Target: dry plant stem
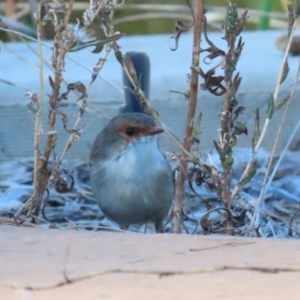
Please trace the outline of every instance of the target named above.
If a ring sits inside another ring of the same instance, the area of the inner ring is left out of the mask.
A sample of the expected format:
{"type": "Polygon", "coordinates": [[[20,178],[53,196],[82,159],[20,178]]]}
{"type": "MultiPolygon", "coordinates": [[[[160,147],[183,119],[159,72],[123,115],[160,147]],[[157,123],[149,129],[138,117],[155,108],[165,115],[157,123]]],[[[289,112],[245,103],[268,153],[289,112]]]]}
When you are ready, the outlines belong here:
{"type": "MultiPolygon", "coordinates": [[[[47,167],[51,152],[56,142],[55,126],[56,122],[56,112],[52,109],[49,110],[49,132],[46,143],[43,160],[39,156],[39,149],[35,148],[34,191],[33,197],[31,197],[15,215],[15,218],[19,216],[22,210],[26,207],[30,207],[28,214],[38,216],[40,208],[40,204],[42,196],[48,184],[48,180],[50,175],[50,172],[47,167]]],[[[67,49],[63,48],[61,41],[55,39],[54,44],[54,48],[56,51],[57,56],[53,60],[55,76],[55,81],[56,92],[51,100],[55,103],[58,103],[59,91],[62,80],[62,72],[64,69],[64,60],[67,49]]],[[[70,15],[72,11],[73,1],[75,0],[70,0],[65,16],[64,23],[66,27],[69,23],[70,15]]],[[[42,25],[38,23],[37,26],[39,46],[39,52],[42,49],[41,36],[42,25]]],[[[40,53],[40,62],[41,66],[40,77],[42,83],[43,81],[43,56],[41,51],[40,53]]],[[[38,132],[36,129],[39,124],[38,130],[40,130],[40,121],[35,124],[35,140],[38,132]]],[[[40,22],[41,8],[41,2],[38,5],[38,19],[40,22]]],[[[41,109],[38,115],[40,120],[41,109]]]]}
{"type": "Polygon", "coordinates": [[[258,198],[257,201],[256,207],[251,221],[250,228],[251,229],[254,224],[259,222],[260,221],[255,219],[258,217],[258,210],[266,192],[267,192],[274,177],[280,163],[291,142],[293,137],[298,129],[299,125],[299,121],[298,123],[285,147],[283,151],[281,152],[280,157],[276,164],[272,173],[269,178],[269,175],[275,152],[279,139],[288,110],[290,105],[297,86],[298,81],[300,72],[300,58],[299,60],[297,73],[290,97],[287,104],[286,102],[286,104],[284,113],[278,129],[276,137],[268,163],[267,169],[265,174],[261,190],[258,198]]]}
{"type": "MultiPolygon", "coordinates": [[[[14,55],[21,60],[31,68],[36,71],[40,71],[40,69],[35,66],[31,64],[20,55],[12,50],[7,45],[0,41],[0,44],[4,47],[14,55]]],[[[14,32],[21,40],[24,43],[28,46],[28,48],[40,58],[40,54],[32,47],[26,39],[24,39],[23,35],[20,35],[16,32],[14,32]]],[[[94,105],[88,101],[87,102],[87,106],[89,106],[93,108],[97,113],[102,115],[105,119],[111,119],[107,115],[94,105]]],[[[113,88],[118,91],[122,94],[124,94],[123,90],[120,89],[120,88],[98,75],[97,77],[113,88]]],[[[68,59],[82,68],[92,73],[92,71],[84,65],[80,63],[69,56],[67,54],[66,56],[68,59]]],[[[41,39],[39,40],[30,37],[25,35],[27,39],[31,39],[36,42],[40,45],[44,47],[51,48],[47,45],[42,43],[41,39]]],[[[43,66],[46,65],[52,72],[53,70],[52,66],[47,62],[49,61],[44,60],[43,62],[43,66]]],[[[67,84],[65,80],[64,81],[64,82],[67,87],[67,84]]],[[[42,75],[46,78],[46,74],[42,75]]],[[[77,128],[78,122],[75,128],[76,129],[77,128]]],[[[3,29],[1,28],[0,28],[1,31],[3,29]]],[[[60,158],[63,159],[63,156],[60,158]]],[[[88,89],[86,90],[89,90],[89,86],[88,89]]],[[[40,65],[42,65],[41,62],[40,65]]],[[[41,110],[42,112],[42,107],[41,110]]]]}
{"type": "MultiPolygon", "coordinates": [[[[198,92],[198,80],[199,76],[197,72],[195,71],[195,67],[199,67],[199,57],[200,45],[201,33],[203,14],[203,0],[198,0],[196,10],[194,31],[193,42],[192,65],[194,67],[191,72],[190,89],[190,96],[186,124],[184,141],[183,146],[186,151],[183,152],[183,157],[180,162],[181,167],[178,176],[175,189],[174,210],[175,215],[181,211],[182,206],[182,202],[184,194],[184,182],[186,175],[188,159],[186,152],[190,152],[191,145],[192,141],[193,127],[196,109],[198,92]]],[[[174,218],[173,233],[181,233],[181,222],[179,218],[174,218]]]]}
{"type": "MultiPolygon", "coordinates": [[[[72,133],[74,134],[71,134],[65,146],[60,158],[60,164],[72,144],[76,133],[72,133]]],[[[101,59],[101,62],[99,66],[98,75],[102,68],[107,59],[107,58],[110,53],[112,48],[111,43],[106,44],[106,51],[104,56],[105,57],[101,59]]],[[[86,103],[81,105],[82,106],[77,115],[73,128],[74,129],[76,130],[81,120],[83,114],[82,112],[85,108],[86,103]]],[[[103,3],[99,5],[99,6],[91,18],[91,23],[103,7],[104,4],[105,6],[107,1],[105,1],[103,5],[103,3]]],[[[105,29],[107,29],[109,34],[113,35],[114,34],[112,26],[108,28],[105,29]]],[[[93,82],[92,80],[87,87],[86,91],[88,94],[89,89],[90,89],[93,82]]],[[[93,5],[93,1],[92,0],[90,3],[90,9],[93,5]]],[[[110,15],[112,19],[113,14],[113,10],[110,15]]]]}
{"type": "Polygon", "coordinates": [[[15,11],[15,7],[14,2],[13,0],[6,0],[7,14],[9,16],[10,16],[14,15],[15,11]]]}
{"type": "MultiPolygon", "coordinates": [[[[34,197],[38,197],[38,172],[39,146],[41,126],[41,116],[43,107],[44,99],[44,60],[42,42],[42,26],[38,23],[37,30],[37,34],[39,53],[40,64],[39,68],[40,86],[40,93],[39,98],[37,102],[38,106],[35,119],[34,142],[34,169],[33,173],[34,191],[34,197]]],[[[37,6],[37,16],[40,16],[41,12],[41,2],[39,2],[37,6]]]]}
{"type": "MultiPolygon", "coordinates": [[[[224,174],[222,180],[222,188],[224,199],[225,206],[230,212],[231,210],[230,195],[228,187],[229,187],[229,171],[224,168],[224,174]]],[[[229,235],[233,235],[232,222],[232,220],[231,219],[227,219],[227,234],[229,235]]]]}
{"type": "MultiPolygon", "coordinates": [[[[56,111],[50,108],[49,125],[49,132],[50,132],[48,136],[44,153],[44,159],[43,164],[41,168],[41,179],[39,183],[40,185],[39,189],[43,192],[48,183],[49,171],[47,171],[47,167],[51,152],[56,143],[56,134],[52,134],[52,132],[55,132],[56,116],[56,111]]],[[[65,57],[67,50],[63,45],[63,43],[56,38],[54,41],[54,49],[56,57],[53,58],[53,65],[55,69],[55,77],[54,81],[55,91],[53,91],[53,99],[50,100],[55,103],[59,103],[59,92],[62,81],[62,73],[64,69],[65,63],[65,57]]],[[[64,27],[65,32],[69,23],[70,17],[72,10],[74,0],[70,0],[66,13],[64,17],[64,27]]],[[[60,34],[64,35],[60,38],[66,38],[63,33],[60,34]]],[[[35,213],[36,217],[39,213],[35,213]]]]}
{"type": "MultiPolygon", "coordinates": [[[[75,133],[74,133],[70,135],[68,140],[65,146],[60,158],[60,161],[61,163],[63,159],[70,147],[70,146],[73,142],[75,133]]],[[[107,44],[106,47],[106,51],[104,57],[101,61],[100,71],[102,68],[111,50],[111,48],[110,44],[107,44]]],[[[83,114],[81,112],[81,110],[80,110],[77,115],[77,117],[73,127],[73,129],[77,129],[83,114]]],[[[90,83],[87,87],[87,94],[91,87],[92,83],[90,83]]]]}
{"type": "MultiPolygon", "coordinates": [[[[59,43],[57,43],[58,51],[59,54],[57,58],[56,67],[54,71],[55,73],[55,86],[58,86],[60,89],[60,85],[62,80],[62,73],[64,66],[64,60],[67,49],[63,49],[65,48],[59,46],[59,43]]],[[[55,142],[53,139],[54,135],[50,134],[48,139],[47,142],[45,152],[45,157],[46,161],[48,162],[53,146],[55,142]]],[[[52,110],[50,110],[49,127],[49,132],[53,132],[55,128],[56,116],[56,112],[52,110]]],[[[66,13],[64,23],[65,25],[69,23],[69,19],[72,8],[73,2],[73,0],[69,2],[68,12],[66,13]]],[[[58,92],[54,99],[54,100],[57,104],[58,101],[58,92]]],[[[47,166],[46,162],[45,168],[47,166]]]]}
{"type": "MultiPolygon", "coordinates": [[[[276,104],[280,87],[280,83],[284,69],[284,65],[287,59],[288,54],[291,43],[297,23],[295,21],[292,28],[292,32],[289,38],[288,44],[284,54],[280,71],[278,77],[273,97],[274,99],[275,104],[276,104]]],[[[267,117],[264,124],[260,137],[253,151],[250,159],[240,180],[241,181],[244,179],[251,167],[252,163],[253,163],[258,150],[259,149],[264,138],[268,127],[269,125],[270,119],[267,117]]],[[[234,188],[231,195],[231,201],[237,193],[239,189],[238,183],[234,188]]]]}
{"type": "MultiPolygon", "coordinates": [[[[34,125],[34,158],[33,181],[33,185],[34,189],[33,193],[33,197],[30,197],[22,207],[15,213],[14,218],[18,218],[23,210],[25,208],[29,207],[33,201],[39,197],[39,180],[38,175],[40,166],[39,165],[39,144],[41,136],[41,129],[42,131],[41,122],[41,116],[43,107],[44,99],[44,78],[43,80],[44,72],[44,62],[42,38],[42,26],[38,23],[37,30],[37,40],[39,51],[40,66],[39,70],[40,84],[40,92],[39,97],[37,103],[37,108],[34,125]]],[[[40,16],[41,10],[41,2],[39,2],[37,6],[37,16],[40,16]]]]}

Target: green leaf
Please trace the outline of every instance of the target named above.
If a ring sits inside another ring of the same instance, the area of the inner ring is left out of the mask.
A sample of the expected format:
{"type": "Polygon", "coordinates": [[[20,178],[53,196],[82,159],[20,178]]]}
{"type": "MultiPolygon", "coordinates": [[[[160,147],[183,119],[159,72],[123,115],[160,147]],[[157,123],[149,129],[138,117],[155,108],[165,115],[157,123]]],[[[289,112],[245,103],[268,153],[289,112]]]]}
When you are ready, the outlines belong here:
{"type": "Polygon", "coordinates": [[[228,156],[225,158],[224,165],[223,163],[225,170],[230,171],[232,168],[232,166],[234,162],[234,158],[232,156],[228,156]]]}
{"type": "Polygon", "coordinates": [[[260,119],[259,108],[257,108],[256,111],[255,121],[254,132],[252,139],[252,151],[253,151],[259,139],[261,134],[260,125],[260,119]]]}
{"type": "Polygon", "coordinates": [[[275,106],[275,101],[273,95],[274,94],[271,94],[269,100],[267,112],[267,118],[270,119],[272,118],[274,112],[275,106]]]}
{"type": "Polygon", "coordinates": [[[244,178],[244,179],[239,182],[238,185],[240,187],[244,186],[247,183],[253,178],[256,173],[257,170],[256,165],[256,161],[254,161],[254,162],[250,168],[248,172],[244,178]]]}
{"type": "Polygon", "coordinates": [[[285,60],[283,68],[283,70],[280,81],[280,84],[282,84],[285,80],[289,72],[289,65],[287,60],[285,60]]]}

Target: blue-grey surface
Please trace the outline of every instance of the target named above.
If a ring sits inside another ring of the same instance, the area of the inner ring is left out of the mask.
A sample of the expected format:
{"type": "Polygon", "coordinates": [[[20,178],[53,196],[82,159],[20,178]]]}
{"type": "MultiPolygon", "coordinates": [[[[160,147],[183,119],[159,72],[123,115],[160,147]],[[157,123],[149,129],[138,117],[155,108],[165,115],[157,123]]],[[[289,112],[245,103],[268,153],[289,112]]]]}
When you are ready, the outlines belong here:
{"type": "MultiPolygon", "coordinates": [[[[123,37],[119,42],[122,51],[143,51],[149,54],[151,59],[152,83],[151,95],[153,99],[168,99],[173,97],[169,90],[187,90],[185,75],[190,72],[192,37],[191,33],[180,36],[179,47],[176,52],[169,49],[174,46],[174,40],[167,35],[123,37]]],[[[284,33],[276,31],[262,32],[247,32],[242,35],[245,45],[241,58],[238,64],[238,69],[241,73],[243,80],[239,93],[269,91],[274,88],[283,55],[275,46],[276,37],[284,33]]],[[[2,46],[0,62],[0,77],[7,80],[24,89],[39,92],[39,76],[38,72],[39,58],[32,50],[23,43],[9,43],[2,46]]],[[[90,100],[102,102],[120,99],[120,92],[122,85],[120,67],[112,52],[106,62],[100,76],[111,84],[98,79],[93,85],[89,93],[90,100]]],[[[90,82],[91,71],[103,54],[92,54],[93,47],[78,52],[68,53],[64,75],[68,83],[80,80],[86,85],[90,82]]],[[[5,102],[3,98],[0,104],[9,105],[24,102],[22,91],[5,85],[1,84],[1,91],[5,93],[5,102]]],[[[211,40],[222,49],[226,50],[226,43],[222,38],[222,33],[210,33],[211,40]]],[[[43,48],[45,60],[50,64],[51,50],[51,42],[46,42],[47,47],[43,48]]],[[[290,72],[295,74],[297,67],[297,57],[290,57],[290,72]]],[[[48,75],[53,76],[53,72],[46,66],[44,75],[47,80],[48,75]]],[[[51,91],[48,81],[46,81],[46,93],[51,91]]],[[[38,51],[36,43],[30,43],[31,47],[38,51]]],[[[202,64],[203,70],[208,69],[211,65],[202,64]]],[[[293,83],[293,76],[290,76],[289,84],[293,83]]],[[[206,48],[206,42],[201,47],[206,48]]]]}
{"type": "MultiPolygon", "coordinates": [[[[38,56],[24,43],[8,43],[1,46],[0,59],[0,78],[13,83],[16,87],[0,82],[0,134],[1,160],[18,157],[32,155],[33,135],[33,121],[34,115],[28,107],[29,99],[23,96],[26,90],[39,93],[38,56]]],[[[192,43],[192,34],[183,34],[180,40],[178,50],[173,52],[169,49],[174,46],[174,40],[168,35],[123,37],[119,42],[123,52],[130,51],[144,51],[148,53],[151,59],[152,69],[151,100],[154,106],[159,112],[164,122],[182,139],[184,129],[184,122],[186,114],[186,100],[181,96],[170,92],[170,90],[185,91],[188,87],[185,76],[190,72],[192,43]]],[[[274,91],[283,55],[275,46],[275,40],[282,32],[275,31],[263,32],[243,32],[243,38],[245,46],[237,68],[243,79],[238,95],[238,101],[247,107],[245,119],[248,123],[250,136],[241,138],[238,145],[250,147],[251,143],[251,129],[254,123],[253,112],[257,106],[263,106],[268,100],[270,93],[274,91]]],[[[89,97],[106,116],[111,117],[117,113],[119,107],[122,103],[122,82],[120,66],[111,52],[100,75],[105,81],[98,79],[94,82],[88,93],[89,97]]],[[[199,98],[198,111],[203,111],[203,117],[201,141],[204,151],[210,150],[212,146],[212,140],[218,138],[217,131],[219,125],[218,114],[221,108],[223,98],[210,95],[207,91],[200,91],[199,98]]],[[[87,86],[91,77],[91,71],[103,54],[92,54],[92,47],[79,52],[67,54],[73,61],[67,58],[64,76],[66,83],[81,81],[87,86]]],[[[91,124],[84,132],[80,141],[69,152],[69,157],[78,157],[86,159],[89,151],[89,147],[97,133],[107,120],[90,108],[85,114],[80,127],[91,124]]],[[[292,105],[288,120],[280,142],[279,149],[284,145],[290,132],[299,118],[299,93],[297,93],[292,105]]],[[[71,128],[78,111],[78,107],[76,103],[76,95],[70,94],[69,99],[62,108],[68,115],[70,119],[69,128],[71,128]]],[[[288,92],[288,88],[293,84],[298,64],[298,57],[289,58],[290,66],[290,73],[283,87],[283,96],[288,92]]],[[[279,123],[281,113],[276,113],[264,146],[269,149],[276,134],[275,125],[279,123]]],[[[58,154],[63,147],[68,136],[58,122],[59,137],[57,150],[58,154]]],[[[209,38],[225,51],[226,45],[221,33],[211,33],[209,38]]],[[[53,75],[52,71],[45,66],[44,76],[45,80],[45,93],[51,93],[47,75],[53,75]]],[[[50,64],[51,52],[51,42],[47,42],[48,47],[43,47],[45,60],[50,64]]],[[[164,136],[161,142],[164,150],[174,150],[174,145],[164,136]]],[[[43,128],[47,132],[47,108],[43,115],[43,128]]],[[[212,66],[201,63],[204,70],[212,66]]],[[[31,46],[37,50],[37,46],[34,42],[31,46]]],[[[260,115],[265,116],[265,107],[260,115]]]]}

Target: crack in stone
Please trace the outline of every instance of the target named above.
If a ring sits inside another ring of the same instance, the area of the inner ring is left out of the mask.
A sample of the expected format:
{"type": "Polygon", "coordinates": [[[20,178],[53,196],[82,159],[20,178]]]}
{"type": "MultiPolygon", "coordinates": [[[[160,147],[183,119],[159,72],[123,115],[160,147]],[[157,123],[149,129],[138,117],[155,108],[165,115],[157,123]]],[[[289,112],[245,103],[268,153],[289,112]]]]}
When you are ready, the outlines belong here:
{"type": "Polygon", "coordinates": [[[168,271],[134,270],[114,269],[110,269],[86,275],[71,279],[65,275],[65,280],[48,286],[43,286],[39,287],[29,286],[19,287],[13,284],[4,282],[0,282],[0,287],[4,287],[12,289],[22,289],[32,291],[39,291],[50,290],[73,284],[105,275],[112,274],[120,274],[143,275],[155,275],[159,276],[159,278],[171,276],[194,275],[210,273],[218,272],[223,271],[249,271],[265,273],[271,274],[286,273],[290,272],[295,273],[300,273],[300,268],[276,267],[268,268],[270,267],[261,267],[253,266],[255,267],[237,266],[226,266],[215,267],[217,268],[200,269],[181,271],[168,271]]]}

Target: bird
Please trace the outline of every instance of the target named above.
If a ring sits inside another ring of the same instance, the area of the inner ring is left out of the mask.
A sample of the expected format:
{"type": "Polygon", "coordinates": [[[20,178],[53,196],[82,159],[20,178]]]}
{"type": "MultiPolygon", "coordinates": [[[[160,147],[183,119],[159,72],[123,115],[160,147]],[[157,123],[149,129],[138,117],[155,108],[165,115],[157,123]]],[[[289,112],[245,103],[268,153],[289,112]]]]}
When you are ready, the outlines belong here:
{"type": "MultiPolygon", "coordinates": [[[[159,148],[157,135],[163,132],[162,128],[158,126],[152,116],[146,114],[133,94],[125,91],[125,105],[115,117],[99,132],[92,146],[90,157],[91,172],[90,177],[92,192],[104,215],[109,219],[118,224],[121,229],[127,230],[130,225],[141,225],[153,222],[156,232],[163,232],[163,222],[171,208],[174,196],[174,188],[172,178],[172,169],[168,160],[159,148]]],[[[144,53],[136,52],[130,52],[131,59],[136,70],[137,76],[140,80],[140,84],[146,95],[149,96],[150,67],[149,57],[144,53]]],[[[131,87],[128,78],[123,73],[123,83],[131,87]]]]}

